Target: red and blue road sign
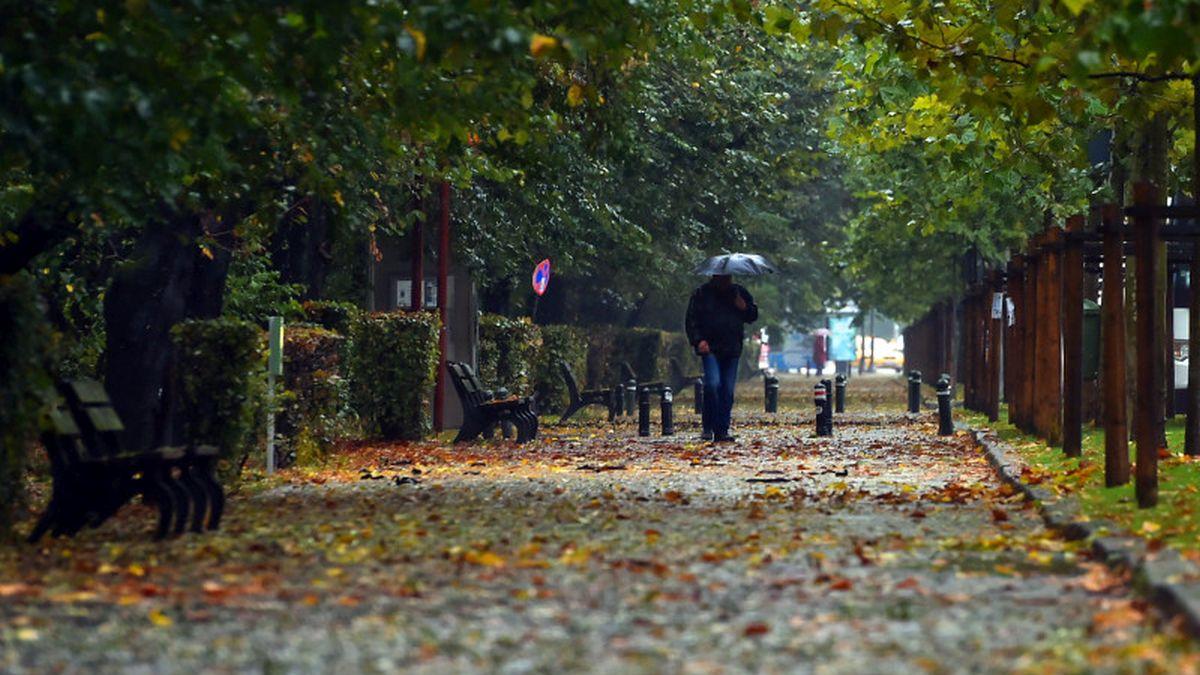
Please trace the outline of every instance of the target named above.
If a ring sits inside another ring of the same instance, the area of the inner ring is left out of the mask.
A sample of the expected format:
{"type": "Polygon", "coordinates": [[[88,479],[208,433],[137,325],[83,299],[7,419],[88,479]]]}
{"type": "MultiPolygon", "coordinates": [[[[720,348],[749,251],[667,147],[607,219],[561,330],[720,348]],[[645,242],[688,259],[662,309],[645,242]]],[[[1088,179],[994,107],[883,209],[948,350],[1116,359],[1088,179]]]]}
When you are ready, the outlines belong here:
{"type": "Polygon", "coordinates": [[[549,284],[551,272],[551,264],[549,259],[543,259],[535,268],[532,277],[532,284],[534,292],[539,296],[544,294],[549,284]]]}

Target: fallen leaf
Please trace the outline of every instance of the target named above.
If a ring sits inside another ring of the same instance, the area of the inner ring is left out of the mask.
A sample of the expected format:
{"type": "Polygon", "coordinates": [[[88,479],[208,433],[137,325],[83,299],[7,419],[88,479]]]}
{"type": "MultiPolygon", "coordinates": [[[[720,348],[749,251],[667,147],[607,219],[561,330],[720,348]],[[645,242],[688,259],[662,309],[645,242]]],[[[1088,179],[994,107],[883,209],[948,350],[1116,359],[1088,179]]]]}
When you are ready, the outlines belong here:
{"type": "Polygon", "coordinates": [[[742,634],[747,637],[761,636],[769,632],[770,628],[765,622],[754,622],[747,625],[742,634]]]}
{"type": "Polygon", "coordinates": [[[174,622],[171,618],[158,609],[153,609],[148,615],[150,622],[155,626],[164,628],[172,626],[174,622]]]}

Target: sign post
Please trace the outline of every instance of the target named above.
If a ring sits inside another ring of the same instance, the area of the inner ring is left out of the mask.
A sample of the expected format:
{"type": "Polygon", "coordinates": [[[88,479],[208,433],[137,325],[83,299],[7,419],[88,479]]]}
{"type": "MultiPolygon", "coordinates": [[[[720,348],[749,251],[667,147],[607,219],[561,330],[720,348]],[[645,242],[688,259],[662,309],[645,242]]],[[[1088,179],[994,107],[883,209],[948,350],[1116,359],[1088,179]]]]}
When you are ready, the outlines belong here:
{"type": "Polygon", "coordinates": [[[269,476],[275,472],[275,387],[276,377],[283,375],[282,353],[283,349],[283,317],[273,316],[268,319],[268,339],[269,343],[268,366],[267,421],[266,471],[269,476]]]}
{"type": "Polygon", "coordinates": [[[549,259],[544,259],[536,265],[532,275],[531,281],[533,290],[536,295],[531,319],[536,320],[536,312],[540,298],[545,292],[549,284],[551,273],[551,264],[549,259]]]}

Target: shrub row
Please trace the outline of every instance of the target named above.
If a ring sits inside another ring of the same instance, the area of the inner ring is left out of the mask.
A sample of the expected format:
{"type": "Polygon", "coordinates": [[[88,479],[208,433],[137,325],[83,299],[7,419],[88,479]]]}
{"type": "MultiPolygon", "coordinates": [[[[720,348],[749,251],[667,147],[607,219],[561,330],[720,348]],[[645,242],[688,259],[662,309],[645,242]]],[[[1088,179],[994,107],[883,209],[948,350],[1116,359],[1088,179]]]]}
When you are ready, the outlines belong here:
{"type": "Polygon", "coordinates": [[[24,501],[23,476],[27,458],[50,393],[53,389],[49,368],[54,349],[54,336],[44,317],[33,282],[26,274],[0,277],[0,335],[4,336],[0,343],[0,414],[0,538],[6,536],[14,511],[24,501]]]}
{"type": "Polygon", "coordinates": [[[355,321],[352,328],[350,356],[350,372],[354,405],[370,431],[389,439],[418,439],[427,434],[431,425],[429,392],[435,380],[438,361],[438,340],[440,321],[435,312],[377,313],[363,316],[355,321]]]}
{"type": "Polygon", "coordinates": [[[266,345],[264,330],[252,322],[232,317],[207,320],[186,320],[172,327],[172,339],[178,354],[177,387],[183,409],[187,411],[184,420],[185,441],[195,444],[210,444],[219,447],[222,460],[222,477],[227,480],[234,477],[257,442],[258,423],[264,412],[266,345]]]}
{"type": "Polygon", "coordinates": [[[536,326],[527,319],[515,319],[485,314],[480,321],[478,368],[481,379],[485,384],[522,392],[536,391],[542,412],[558,412],[567,404],[567,394],[558,363],[565,360],[579,378],[581,386],[602,387],[611,385],[617,378],[617,368],[622,361],[629,363],[641,381],[667,380],[669,376],[669,358],[678,358],[686,370],[695,370],[691,348],[683,334],[644,328],[618,328],[610,326],[582,328],[564,325],[536,326]]]}

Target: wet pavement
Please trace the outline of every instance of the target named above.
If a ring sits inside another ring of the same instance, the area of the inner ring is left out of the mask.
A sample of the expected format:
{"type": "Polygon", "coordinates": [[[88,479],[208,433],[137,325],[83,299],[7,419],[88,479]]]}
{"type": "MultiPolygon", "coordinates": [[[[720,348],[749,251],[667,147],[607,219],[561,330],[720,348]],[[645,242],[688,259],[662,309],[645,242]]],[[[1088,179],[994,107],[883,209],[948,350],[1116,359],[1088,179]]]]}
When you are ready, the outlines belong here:
{"type": "Polygon", "coordinates": [[[341,463],[324,471],[292,472],[285,484],[235,497],[221,533],[155,544],[144,539],[150,518],[133,508],[117,522],[74,540],[0,552],[0,672],[389,672],[812,672],[816,673],[1099,672],[1186,671],[1198,663],[1190,645],[1153,619],[1125,580],[1088,558],[1086,550],[1046,531],[1036,513],[999,482],[966,436],[939,439],[932,416],[897,413],[904,395],[898,378],[856,379],[833,438],[814,439],[808,398],[813,380],[784,378],[783,413],[752,412],[762,389],[747,388],[736,416],[738,444],[714,445],[696,441],[695,417],[681,409],[677,436],[638,439],[630,422],[546,428],[541,440],[526,446],[354,445],[341,463]]]}

